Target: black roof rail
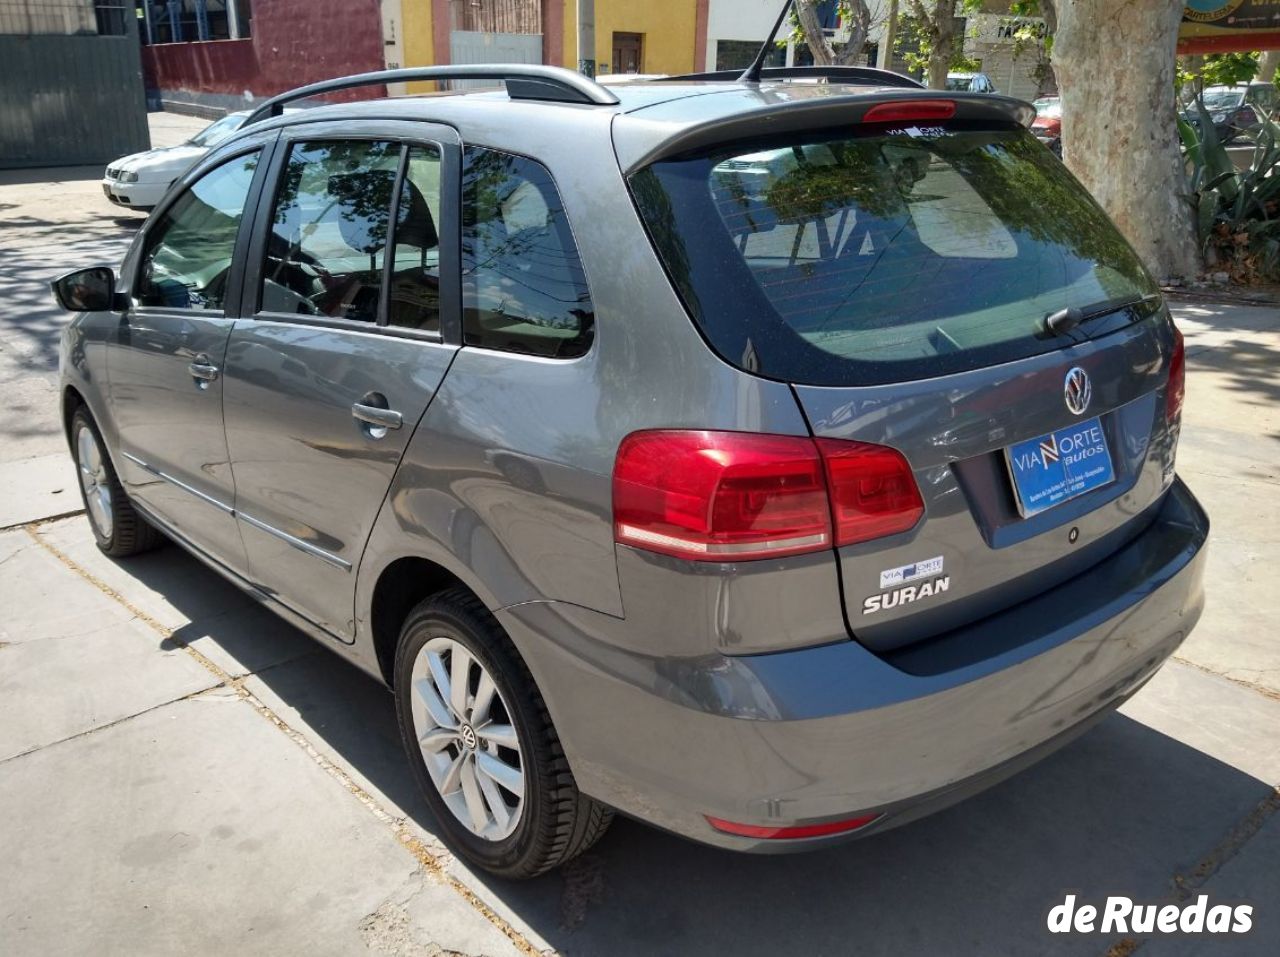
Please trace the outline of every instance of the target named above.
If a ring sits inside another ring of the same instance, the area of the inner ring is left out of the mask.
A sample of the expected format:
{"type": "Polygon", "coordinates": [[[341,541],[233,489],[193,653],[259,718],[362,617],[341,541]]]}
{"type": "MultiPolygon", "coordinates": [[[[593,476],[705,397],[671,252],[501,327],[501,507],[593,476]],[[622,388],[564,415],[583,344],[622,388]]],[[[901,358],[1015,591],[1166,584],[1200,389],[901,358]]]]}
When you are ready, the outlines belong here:
{"type": "Polygon", "coordinates": [[[415,67],[371,72],[336,78],[306,85],[272,97],[257,107],[246,121],[245,125],[279,115],[286,104],[313,96],[366,86],[405,82],[490,79],[504,81],[510,98],[596,105],[615,105],[620,102],[615,95],[589,78],[564,68],[534,64],[465,64],[445,66],[415,67]]]}
{"type": "MultiPolygon", "coordinates": [[[[795,67],[766,67],[761,70],[761,79],[790,79],[801,78],[857,81],[885,86],[916,89],[923,89],[924,85],[907,76],[893,72],[870,67],[850,66],[829,66],[816,65],[795,67]]],[[[663,77],[649,82],[682,81],[739,81],[742,75],[740,71],[724,70],[663,77]]]]}

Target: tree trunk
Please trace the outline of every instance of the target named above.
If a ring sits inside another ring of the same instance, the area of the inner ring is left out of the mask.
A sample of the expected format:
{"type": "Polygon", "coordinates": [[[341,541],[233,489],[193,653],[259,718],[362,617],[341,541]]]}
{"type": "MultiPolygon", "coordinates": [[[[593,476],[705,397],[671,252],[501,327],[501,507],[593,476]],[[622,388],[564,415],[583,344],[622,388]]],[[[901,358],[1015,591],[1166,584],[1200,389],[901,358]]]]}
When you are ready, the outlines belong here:
{"type": "Polygon", "coordinates": [[[1263,52],[1259,59],[1259,63],[1255,78],[1258,82],[1272,82],[1275,78],[1276,72],[1280,65],[1280,50],[1268,50],[1263,52]]]}
{"type": "Polygon", "coordinates": [[[866,0],[850,0],[849,5],[851,18],[849,40],[844,49],[837,54],[823,32],[815,8],[823,0],[796,0],[794,10],[800,29],[817,65],[846,65],[851,63],[863,53],[870,25],[870,11],[866,0]]]}
{"type": "Polygon", "coordinates": [[[930,88],[941,90],[946,88],[946,82],[953,56],[955,38],[954,0],[933,0],[927,21],[930,44],[930,51],[927,74],[927,83],[930,88]]]}
{"type": "Polygon", "coordinates": [[[1065,162],[1112,218],[1157,279],[1188,279],[1201,272],[1200,256],[1195,243],[1175,120],[1174,79],[1176,41],[1183,10],[1183,0],[1132,0],[1119,6],[1111,0],[1056,0],[1058,28],[1052,57],[1061,92],[1065,162]]]}

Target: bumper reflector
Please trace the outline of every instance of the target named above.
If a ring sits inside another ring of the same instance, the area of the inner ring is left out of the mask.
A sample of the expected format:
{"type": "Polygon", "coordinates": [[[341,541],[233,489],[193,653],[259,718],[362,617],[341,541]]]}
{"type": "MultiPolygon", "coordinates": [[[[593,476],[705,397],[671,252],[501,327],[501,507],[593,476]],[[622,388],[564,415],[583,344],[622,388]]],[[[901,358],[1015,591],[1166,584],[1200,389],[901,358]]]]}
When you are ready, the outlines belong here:
{"type": "Polygon", "coordinates": [[[708,823],[717,830],[731,835],[762,839],[793,839],[826,836],[855,831],[868,825],[879,818],[880,814],[872,814],[846,820],[798,826],[769,826],[742,824],[707,816],[708,823]]]}

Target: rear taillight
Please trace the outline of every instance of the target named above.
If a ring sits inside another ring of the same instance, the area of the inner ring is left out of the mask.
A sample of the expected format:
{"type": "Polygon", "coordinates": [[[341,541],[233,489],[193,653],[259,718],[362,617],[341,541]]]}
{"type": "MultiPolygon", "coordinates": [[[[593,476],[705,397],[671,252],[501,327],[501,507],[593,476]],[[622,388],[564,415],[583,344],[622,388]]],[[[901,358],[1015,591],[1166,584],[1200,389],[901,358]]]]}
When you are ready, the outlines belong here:
{"type": "Polygon", "coordinates": [[[632,433],[619,446],[613,477],[615,537],[619,543],[691,560],[738,561],[805,553],[909,530],[923,514],[923,504],[906,460],[892,449],[855,442],[733,432],[664,430],[632,433]]]}
{"type": "Polygon", "coordinates": [[[1168,382],[1166,388],[1166,420],[1172,422],[1180,417],[1185,397],[1185,347],[1183,334],[1174,326],[1174,350],[1170,361],[1168,382]]]}
{"type": "Polygon", "coordinates": [[[864,123],[927,120],[943,120],[952,118],[956,111],[956,104],[954,100],[931,99],[881,103],[872,106],[861,116],[864,123]]]}
{"type": "Polygon", "coordinates": [[[914,527],[924,513],[923,501],[911,470],[904,457],[895,449],[866,443],[824,439],[816,439],[816,444],[824,460],[831,497],[837,547],[906,531],[914,527]]]}

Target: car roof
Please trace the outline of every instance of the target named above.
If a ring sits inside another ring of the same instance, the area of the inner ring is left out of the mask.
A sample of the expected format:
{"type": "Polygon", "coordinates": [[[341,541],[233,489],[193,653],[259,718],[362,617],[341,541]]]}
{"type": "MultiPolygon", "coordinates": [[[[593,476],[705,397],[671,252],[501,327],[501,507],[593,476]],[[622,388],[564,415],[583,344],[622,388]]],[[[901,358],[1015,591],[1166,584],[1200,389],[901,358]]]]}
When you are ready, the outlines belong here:
{"type": "Polygon", "coordinates": [[[503,88],[376,98],[350,102],[324,104],[243,126],[228,142],[274,126],[283,127],[305,122],[354,120],[375,118],[429,121],[454,127],[467,140],[469,131],[483,131],[488,135],[478,142],[519,152],[521,126],[553,115],[558,123],[571,116],[580,117],[584,126],[599,123],[602,116],[611,118],[619,160],[626,171],[671,151],[673,146],[695,147],[698,132],[713,136],[767,122],[771,131],[783,132],[831,122],[836,114],[849,121],[848,106],[895,99],[953,99],[971,114],[996,115],[1028,125],[1035,116],[1032,106],[1008,97],[887,86],[879,83],[766,80],[756,83],[692,80],[676,78],[621,83],[607,87],[618,101],[610,104],[588,104],[511,98],[503,88]],[[492,142],[496,131],[508,127],[513,135],[507,144],[492,142]]]}

